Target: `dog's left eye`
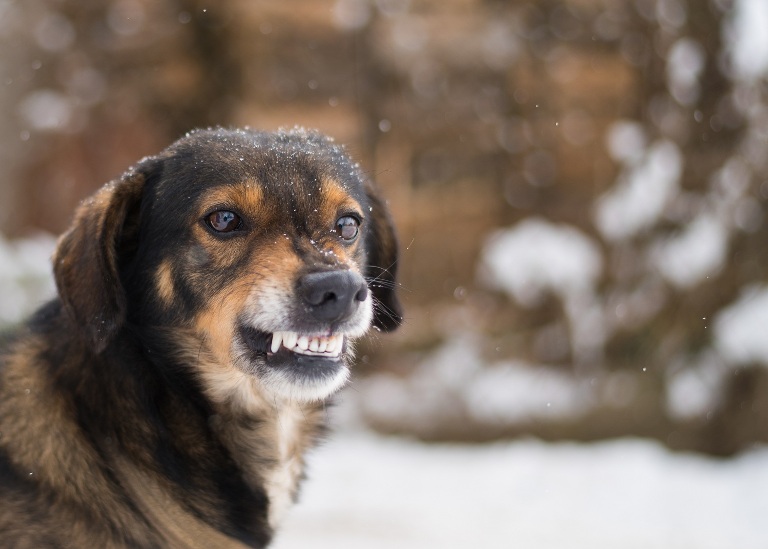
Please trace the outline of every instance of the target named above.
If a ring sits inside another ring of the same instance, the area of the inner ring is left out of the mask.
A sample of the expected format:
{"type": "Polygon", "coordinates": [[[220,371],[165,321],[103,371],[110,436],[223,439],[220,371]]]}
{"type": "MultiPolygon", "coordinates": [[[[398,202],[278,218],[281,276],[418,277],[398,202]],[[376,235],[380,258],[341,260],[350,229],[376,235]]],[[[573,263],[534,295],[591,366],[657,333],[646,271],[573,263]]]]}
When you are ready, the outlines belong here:
{"type": "Polygon", "coordinates": [[[206,222],[210,228],[217,232],[224,233],[228,233],[237,230],[241,225],[241,219],[238,215],[230,211],[223,210],[219,211],[216,211],[208,215],[206,219],[206,222]]]}
{"type": "Polygon", "coordinates": [[[348,242],[352,241],[357,237],[359,230],[359,222],[356,218],[349,216],[343,216],[337,220],[335,230],[338,235],[344,240],[348,242]]]}

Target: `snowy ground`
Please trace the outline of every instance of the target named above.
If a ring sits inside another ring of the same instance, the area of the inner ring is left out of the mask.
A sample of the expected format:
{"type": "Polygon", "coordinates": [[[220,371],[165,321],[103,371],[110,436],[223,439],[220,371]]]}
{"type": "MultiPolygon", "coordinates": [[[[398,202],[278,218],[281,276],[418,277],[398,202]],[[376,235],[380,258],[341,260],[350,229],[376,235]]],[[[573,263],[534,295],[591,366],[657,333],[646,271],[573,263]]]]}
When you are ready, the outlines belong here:
{"type": "Polygon", "coordinates": [[[274,549],[427,549],[431,548],[600,549],[768,549],[768,448],[757,449],[734,460],[721,461],[693,455],[671,453],[656,443],[638,440],[622,440],[588,445],[526,441],[477,446],[430,445],[362,433],[339,433],[310,457],[309,479],[305,484],[300,503],[292,510],[274,545],[274,549]]]}

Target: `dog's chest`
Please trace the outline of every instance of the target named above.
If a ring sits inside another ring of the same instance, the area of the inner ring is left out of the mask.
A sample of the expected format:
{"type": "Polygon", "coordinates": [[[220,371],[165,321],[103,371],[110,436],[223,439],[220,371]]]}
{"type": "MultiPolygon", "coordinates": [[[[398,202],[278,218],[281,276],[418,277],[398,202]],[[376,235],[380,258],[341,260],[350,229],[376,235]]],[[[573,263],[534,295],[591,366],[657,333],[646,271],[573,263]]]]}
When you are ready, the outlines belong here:
{"type": "Polygon", "coordinates": [[[312,442],[316,421],[316,414],[295,406],[288,406],[277,410],[271,410],[268,419],[252,422],[225,422],[222,434],[225,442],[243,471],[245,477],[250,486],[263,488],[269,501],[268,514],[268,521],[273,528],[277,527],[295,498],[304,468],[304,453],[312,442]]]}
{"type": "Polygon", "coordinates": [[[294,500],[303,471],[304,465],[303,454],[305,443],[303,433],[302,416],[297,417],[297,410],[288,410],[279,415],[276,427],[276,458],[275,465],[265,472],[264,477],[265,486],[270,503],[269,510],[269,522],[273,527],[277,526],[294,500]]]}

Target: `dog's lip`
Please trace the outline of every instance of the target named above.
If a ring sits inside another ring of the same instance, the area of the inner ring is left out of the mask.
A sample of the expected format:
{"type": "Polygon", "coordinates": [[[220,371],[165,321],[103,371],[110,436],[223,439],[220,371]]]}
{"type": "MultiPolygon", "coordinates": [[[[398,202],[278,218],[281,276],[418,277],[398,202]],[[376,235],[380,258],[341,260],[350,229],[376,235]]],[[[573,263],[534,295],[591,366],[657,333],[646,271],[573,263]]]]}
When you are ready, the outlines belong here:
{"type": "Polygon", "coordinates": [[[278,353],[287,352],[310,357],[333,360],[339,360],[346,349],[346,337],[343,333],[329,334],[321,334],[303,333],[292,331],[276,331],[272,333],[263,331],[251,326],[242,326],[241,333],[245,342],[251,350],[258,354],[269,356],[273,356],[278,353]]]}

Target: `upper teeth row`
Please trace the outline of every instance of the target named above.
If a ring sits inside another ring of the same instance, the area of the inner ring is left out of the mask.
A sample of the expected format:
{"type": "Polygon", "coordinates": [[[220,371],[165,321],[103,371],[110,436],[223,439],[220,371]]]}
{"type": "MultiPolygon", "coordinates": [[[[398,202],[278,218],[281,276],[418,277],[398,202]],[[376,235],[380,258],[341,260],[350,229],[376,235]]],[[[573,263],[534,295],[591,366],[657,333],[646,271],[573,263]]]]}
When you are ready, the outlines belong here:
{"type": "Polygon", "coordinates": [[[321,336],[310,336],[300,335],[295,332],[276,332],[272,334],[271,350],[272,354],[278,351],[281,345],[294,352],[303,354],[314,355],[337,356],[340,354],[343,346],[344,338],[342,335],[335,335],[327,337],[321,336]]]}

